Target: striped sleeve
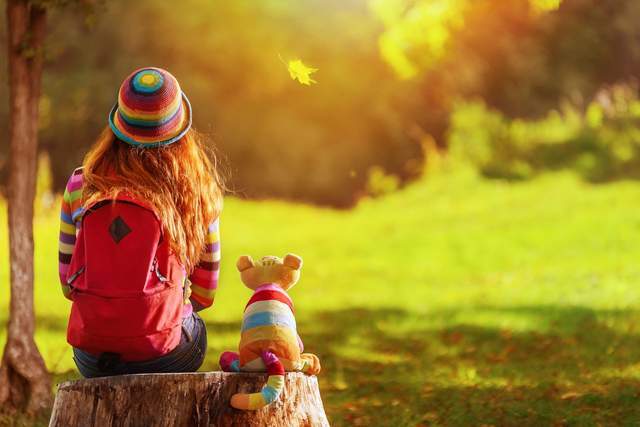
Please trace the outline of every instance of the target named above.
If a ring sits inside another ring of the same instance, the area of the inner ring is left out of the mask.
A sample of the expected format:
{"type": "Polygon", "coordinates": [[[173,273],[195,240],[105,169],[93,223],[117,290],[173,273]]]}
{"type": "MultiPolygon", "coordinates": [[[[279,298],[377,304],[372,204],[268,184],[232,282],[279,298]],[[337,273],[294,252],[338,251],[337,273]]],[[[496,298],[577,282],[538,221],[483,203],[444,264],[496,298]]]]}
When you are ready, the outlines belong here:
{"type": "Polygon", "coordinates": [[[199,311],[212,305],[218,285],[218,281],[220,268],[220,260],[221,256],[220,243],[219,220],[217,219],[208,227],[207,234],[205,251],[200,261],[189,278],[192,292],[190,298],[194,310],[199,311]]]}
{"type": "Polygon", "coordinates": [[[76,241],[76,230],[75,219],[81,211],[82,207],[82,200],[81,202],[83,180],[81,168],[74,171],[67,183],[64,193],[61,205],[59,242],[59,277],[64,295],[68,298],[70,289],[66,282],[66,279],[76,241]]]}

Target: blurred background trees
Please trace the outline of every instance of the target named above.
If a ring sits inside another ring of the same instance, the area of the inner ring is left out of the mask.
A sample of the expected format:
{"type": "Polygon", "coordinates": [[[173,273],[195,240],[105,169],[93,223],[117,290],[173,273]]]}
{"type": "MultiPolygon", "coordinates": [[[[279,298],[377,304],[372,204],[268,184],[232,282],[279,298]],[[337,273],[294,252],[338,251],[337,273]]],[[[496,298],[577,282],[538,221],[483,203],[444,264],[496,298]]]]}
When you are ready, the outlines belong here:
{"type": "MultiPolygon", "coordinates": [[[[637,78],[640,70],[640,0],[512,0],[307,0],[293,3],[280,0],[219,2],[207,0],[185,0],[179,3],[143,0],[135,2],[113,1],[87,5],[92,11],[58,11],[51,15],[41,111],[41,149],[50,156],[55,187],[59,190],[105,123],[121,79],[138,66],[155,65],[167,68],[179,78],[194,107],[196,127],[211,135],[212,144],[228,158],[232,189],[247,197],[276,197],[342,207],[352,206],[361,196],[395,189],[422,174],[430,149],[447,150],[472,162],[484,175],[523,180],[547,169],[574,168],[588,180],[637,178],[640,148],[637,78]],[[292,82],[280,58],[300,58],[319,70],[314,76],[318,84],[308,87],[292,82]]],[[[6,175],[7,142],[0,140],[0,171],[6,175]]],[[[7,103],[0,103],[0,134],[6,135],[7,103]]],[[[0,55],[0,78],[6,81],[6,58],[0,55]]],[[[0,87],[0,99],[6,99],[7,87],[0,87]]],[[[0,27],[0,38],[6,38],[5,29],[0,27]]]]}

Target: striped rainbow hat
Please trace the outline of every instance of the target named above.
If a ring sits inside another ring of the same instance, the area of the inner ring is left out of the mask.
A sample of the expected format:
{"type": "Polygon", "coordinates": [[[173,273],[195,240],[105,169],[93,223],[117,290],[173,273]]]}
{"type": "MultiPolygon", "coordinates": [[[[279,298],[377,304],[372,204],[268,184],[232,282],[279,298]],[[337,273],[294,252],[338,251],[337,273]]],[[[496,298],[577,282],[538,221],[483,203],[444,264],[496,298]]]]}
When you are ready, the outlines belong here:
{"type": "Polygon", "coordinates": [[[190,103],[180,87],[175,77],[165,70],[153,67],[146,67],[135,71],[125,79],[119,90],[117,102],[112,109],[109,116],[109,123],[112,130],[119,139],[131,145],[141,147],[156,147],[170,144],[179,140],[191,128],[192,118],[190,103]]]}

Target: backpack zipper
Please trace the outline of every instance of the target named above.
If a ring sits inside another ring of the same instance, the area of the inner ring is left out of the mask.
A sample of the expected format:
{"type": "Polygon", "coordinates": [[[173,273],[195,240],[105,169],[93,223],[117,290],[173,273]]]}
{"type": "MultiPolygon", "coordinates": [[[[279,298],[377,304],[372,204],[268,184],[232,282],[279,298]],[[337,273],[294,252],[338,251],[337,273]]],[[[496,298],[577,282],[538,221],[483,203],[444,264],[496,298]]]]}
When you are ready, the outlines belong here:
{"type": "Polygon", "coordinates": [[[79,269],[67,279],[67,285],[71,285],[79,276],[81,274],[85,271],[85,266],[83,266],[79,269]]]}
{"type": "Polygon", "coordinates": [[[157,277],[160,281],[161,282],[167,282],[168,280],[165,276],[160,273],[158,265],[158,261],[157,258],[154,258],[154,271],[157,277]]]}

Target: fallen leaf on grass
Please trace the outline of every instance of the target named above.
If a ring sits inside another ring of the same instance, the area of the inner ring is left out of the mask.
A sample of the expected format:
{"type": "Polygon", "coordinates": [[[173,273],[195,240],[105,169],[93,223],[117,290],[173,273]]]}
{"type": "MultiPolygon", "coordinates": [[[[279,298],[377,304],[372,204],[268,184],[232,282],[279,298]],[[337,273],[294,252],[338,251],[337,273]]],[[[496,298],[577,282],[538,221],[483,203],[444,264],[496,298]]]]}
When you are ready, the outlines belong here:
{"type": "Polygon", "coordinates": [[[422,387],[421,391],[423,396],[428,395],[433,393],[434,389],[433,385],[427,384],[426,384],[422,387]]]}
{"type": "Polygon", "coordinates": [[[438,418],[438,414],[435,412],[427,412],[422,416],[422,420],[427,421],[436,421],[438,418]]]}
{"type": "Polygon", "coordinates": [[[331,385],[333,388],[334,389],[340,391],[346,390],[348,388],[348,384],[344,380],[339,378],[337,379],[331,383],[331,385]]]}
{"type": "Polygon", "coordinates": [[[371,405],[375,407],[380,407],[384,406],[384,403],[379,399],[375,398],[371,400],[371,405]]]}
{"type": "Polygon", "coordinates": [[[461,332],[457,331],[453,331],[451,332],[447,332],[443,333],[442,337],[442,341],[446,344],[453,345],[458,344],[464,337],[464,336],[461,332]]]}
{"type": "Polygon", "coordinates": [[[502,339],[508,340],[512,338],[512,331],[510,330],[504,329],[500,331],[500,335],[502,339]]]}
{"type": "Polygon", "coordinates": [[[574,399],[580,397],[584,395],[584,393],[582,393],[573,391],[571,392],[567,392],[561,395],[560,398],[562,400],[567,400],[574,399]]]}
{"type": "Polygon", "coordinates": [[[343,406],[343,408],[351,412],[353,412],[357,410],[358,409],[357,405],[354,404],[350,402],[346,402],[343,406]]]}

